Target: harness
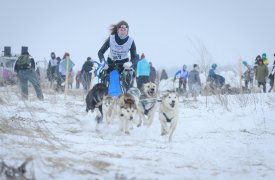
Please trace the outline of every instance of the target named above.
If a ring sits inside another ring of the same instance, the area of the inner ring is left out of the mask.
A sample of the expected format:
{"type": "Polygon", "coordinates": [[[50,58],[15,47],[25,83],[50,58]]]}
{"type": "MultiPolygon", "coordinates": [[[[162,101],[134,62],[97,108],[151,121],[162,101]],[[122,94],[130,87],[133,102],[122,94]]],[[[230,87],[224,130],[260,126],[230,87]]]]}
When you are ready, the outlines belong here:
{"type": "Polygon", "coordinates": [[[173,118],[168,118],[168,116],[163,112],[164,117],[166,118],[166,122],[171,123],[171,122],[173,118]]]}
{"type": "Polygon", "coordinates": [[[147,98],[149,99],[144,99],[140,100],[140,102],[144,110],[144,114],[147,115],[148,115],[149,112],[154,106],[157,101],[157,99],[155,98],[152,99],[150,98],[151,99],[147,98]]]}

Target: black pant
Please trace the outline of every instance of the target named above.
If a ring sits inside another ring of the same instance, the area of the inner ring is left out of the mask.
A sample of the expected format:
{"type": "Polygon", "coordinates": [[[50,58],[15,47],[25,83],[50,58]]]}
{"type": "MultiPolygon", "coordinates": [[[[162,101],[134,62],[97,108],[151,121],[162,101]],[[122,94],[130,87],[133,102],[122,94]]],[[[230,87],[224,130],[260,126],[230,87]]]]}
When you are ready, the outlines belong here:
{"type": "Polygon", "coordinates": [[[125,59],[117,61],[113,61],[109,58],[108,57],[107,63],[109,67],[106,71],[107,74],[110,74],[111,71],[116,69],[117,70],[119,71],[119,74],[121,74],[123,70],[123,65],[124,63],[129,61],[129,59],[125,59]]]}
{"type": "Polygon", "coordinates": [[[264,82],[258,82],[258,86],[259,88],[262,84],[263,86],[263,91],[266,92],[266,83],[264,82]]]}
{"type": "Polygon", "coordinates": [[[88,91],[90,89],[91,79],[91,73],[87,72],[84,71],[82,75],[82,84],[85,90],[88,91]]]}
{"type": "Polygon", "coordinates": [[[187,91],[186,90],[186,86],[187,82],[184,78],[180,78],[179,81],[179,89],[180,91],[182,85],[183,87],[183,92],[187,91]]]}

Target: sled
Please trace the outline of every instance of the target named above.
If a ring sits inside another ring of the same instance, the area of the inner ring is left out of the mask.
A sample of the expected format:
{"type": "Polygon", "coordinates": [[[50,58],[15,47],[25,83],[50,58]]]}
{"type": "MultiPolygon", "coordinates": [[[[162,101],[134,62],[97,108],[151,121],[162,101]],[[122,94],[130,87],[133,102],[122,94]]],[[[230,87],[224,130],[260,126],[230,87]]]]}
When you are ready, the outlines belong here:
{"type": "Polygon", "coordinates": [[[122,90],[120,83],[120,78],[118,70],[114,70],[110,72],[109,78],[108,93],[109,96],[116,96],[116,97],[123,93],[122,90]]]}

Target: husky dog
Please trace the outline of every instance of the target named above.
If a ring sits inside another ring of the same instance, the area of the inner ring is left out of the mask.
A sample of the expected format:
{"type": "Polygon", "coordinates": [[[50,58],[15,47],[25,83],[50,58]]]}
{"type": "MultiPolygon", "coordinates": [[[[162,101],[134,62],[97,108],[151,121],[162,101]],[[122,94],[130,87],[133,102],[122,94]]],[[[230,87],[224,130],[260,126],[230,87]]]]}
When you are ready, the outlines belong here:
{"type": "Polygon", "coordinates": [[[90,90],[86,97],[86,109],[87,113],[90,109],[92,112],[96,111],[97,115],[95,119],[97,122],[98,125],[102,120],[103,119],[102,106],[103,97],[107,95],[108,91],[107,87],[102,83],[98,83],[90,90]]]}
{"type": "Polygon", "coordinates": [[[103,98],[102,105],[103,117],[107,124],[110,124],[113,118],[113,111],[115,99],[113,96],[104,96],[103,98]]]}
{"type": "Polygon", "coordinates": [[[138,127],[140,126],[142,122],[142,117],[144,121],[144,126],[145,124],[148,128],[151,125],[156,111],[157,105],[156,107],[157,97],[157,87],[155,83],[150,82],[143,84],[143,94],[140,98],[140,101],[139,106],[141,107],[143,116],[140,116],[138,127]],[[144,114],[145,116],[146,114],[147,118],[145,118],[144,114]]]}
{"type": "Polygon", "coordinates": [[[131,95],[128,93],[126,93],[124,94],[119,95],[116,103],[117,107],[117,111],[116,114],[117,114],[120,121],[120,130],[125,133],[128,134],[129,134],[129,124],[131,120],[132,122],[137,111],[137,107],[136,105],[135,98],[131,95]]]}
{"type": "Polygon", "coordinates": [[[175,92],[169,92],[163,96],[161,100],[162,100],[159,109],[159,118],[161,125],[161,134],[162,136],[168,134],[169,136],[169,142],[173,141],[172,140],[172,136],[177,125],[178,117],[178,107],[179,101],[178,94],[175,92]],[[168,125],[170,122],[170,126],[168,125]]]}

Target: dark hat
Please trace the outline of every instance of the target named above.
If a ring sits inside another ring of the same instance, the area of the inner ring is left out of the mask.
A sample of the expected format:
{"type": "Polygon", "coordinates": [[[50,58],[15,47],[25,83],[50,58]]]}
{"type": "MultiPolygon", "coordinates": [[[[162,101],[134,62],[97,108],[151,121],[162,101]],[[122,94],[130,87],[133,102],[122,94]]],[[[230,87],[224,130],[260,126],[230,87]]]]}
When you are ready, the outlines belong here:
{"type": "Polygon", "coordinates": [[[91,57],[87,57],[88,62],[90,59],[91,61],[91,57]]]}
{"type": "Polygon", "coordinates": [[[255,58],[258,59],[258,58],[261,59],[261,56],[259,55],[255,58]]]}
{"type": "Polygon", "coordinates": [[[199,66],[196,64],[193,65],[194,69],[195,68],[199,66]]]}

